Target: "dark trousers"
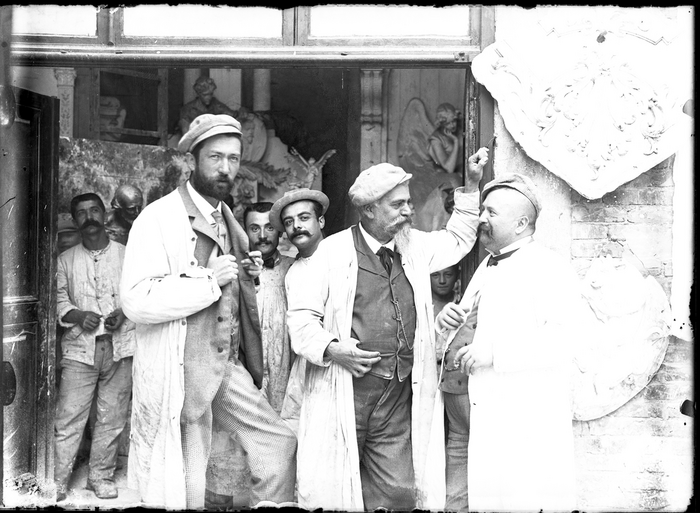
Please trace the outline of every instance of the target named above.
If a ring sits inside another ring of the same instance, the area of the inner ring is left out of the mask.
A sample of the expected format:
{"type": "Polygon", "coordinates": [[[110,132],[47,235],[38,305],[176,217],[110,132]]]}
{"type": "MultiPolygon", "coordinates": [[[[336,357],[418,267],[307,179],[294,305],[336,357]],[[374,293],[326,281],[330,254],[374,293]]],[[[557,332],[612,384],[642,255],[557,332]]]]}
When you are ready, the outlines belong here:
{"type": "Polygon", "coordinates": [[[380,378],[368,374],[353,380],[356,426],[363,497],[365,509],[371,511],[380,507],[392,510],[412,510],[415,506],[415,482],[412,455],[411,432],[411,413],[412,395],[410,374],[402,383],[395,377],[390,380],[380,378]]]}

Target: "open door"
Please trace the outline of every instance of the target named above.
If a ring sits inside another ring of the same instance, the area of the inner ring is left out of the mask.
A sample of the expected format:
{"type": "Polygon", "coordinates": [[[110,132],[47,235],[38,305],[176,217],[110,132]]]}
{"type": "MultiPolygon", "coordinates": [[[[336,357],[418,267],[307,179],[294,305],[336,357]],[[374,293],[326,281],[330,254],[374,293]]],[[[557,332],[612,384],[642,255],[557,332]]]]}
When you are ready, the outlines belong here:
{"type": "Polygon", "coordinates": [[[58,167],[59,100],[23,90],[13,89],[16,100],[15,118],[11,126],[0,129],[0,233],[3,274],[2,283],[3,365],[4,375],[2,391],[3,406],[2,461],[5,480],[30,472],[40,480],[53,478],[53,419],[55,399],[56,253],[56,207],[58,167]]]}

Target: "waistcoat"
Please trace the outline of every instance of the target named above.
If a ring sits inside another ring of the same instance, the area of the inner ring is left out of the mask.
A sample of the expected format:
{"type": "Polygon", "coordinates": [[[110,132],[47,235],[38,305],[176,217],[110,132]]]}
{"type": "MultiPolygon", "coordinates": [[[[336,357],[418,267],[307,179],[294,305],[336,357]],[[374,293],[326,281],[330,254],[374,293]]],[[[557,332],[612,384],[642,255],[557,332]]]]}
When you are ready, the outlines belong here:
{"type": "Polygon", "coordinates": [[[413,361],[413,347],[416,324],[416,313],[413,290],[405,274],[398,253],[394,257],[391,277],[388,276],[378,257],[371,250],[364,239],[357,226],[352,229],[358,260],[358,277],[353,309],[352,337],[360,341],[358,348],[369,351],[379,351],[381,358],[368,373],[381,378],[392,379],[397,372],[399,380],[403,381],[411,372],[413,361]],[[403,329],[398,319],[400,313],[403,329]]]}

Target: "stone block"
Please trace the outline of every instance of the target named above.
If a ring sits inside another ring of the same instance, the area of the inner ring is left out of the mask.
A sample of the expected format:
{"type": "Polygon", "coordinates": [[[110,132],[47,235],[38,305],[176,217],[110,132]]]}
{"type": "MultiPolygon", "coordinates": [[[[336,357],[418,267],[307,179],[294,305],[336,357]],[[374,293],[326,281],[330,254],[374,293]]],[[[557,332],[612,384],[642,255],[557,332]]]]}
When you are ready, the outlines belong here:
{"type": "Polygon", "coordinates": [[[668,225],[668,229],[671,229],[673,218],[673,211],[671,206],[653,205],[635,205],[637,206],[632,206],[626,210],[625,220],[631,223],[636,223],[653,225],[664,224],[668,225]]]}
{"type": "Polygon", "coordinates": [[[577,222],[572,224],[572,239],[607,239],[608,235],[608,224],[600,223],[593,223],[577,222]]]}

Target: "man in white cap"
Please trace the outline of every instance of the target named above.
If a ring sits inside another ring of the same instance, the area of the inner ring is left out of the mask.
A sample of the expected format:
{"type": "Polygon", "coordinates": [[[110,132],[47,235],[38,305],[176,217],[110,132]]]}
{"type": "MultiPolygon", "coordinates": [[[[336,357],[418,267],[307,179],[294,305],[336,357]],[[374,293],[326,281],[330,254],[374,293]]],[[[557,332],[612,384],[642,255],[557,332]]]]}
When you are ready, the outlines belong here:
{"type": "Polygon", "coordinates": [[[443,360],[440,386],[443,391],[449,427],[447,450],[448,488],[448,509],[466,511],[468,489],[468,509],[475,511],[572,511],[575,507],[572,417],[568,375],[571,367],[569,347],[577,325],[576,316],[582,304],[575,273],[566,260],[533,240],[535,224],[542,207],[534,183],[525,175],[507,174],[484,185],[478,237],[489,253],[472,277],[459,304],[450,303],[437,315],[436,326],[447,345],[443,360]]]}
{"type": "Polygon", "coordinates": [[[322,231],[325,226],[325,220],[324,216],[329,206],[329,199],[323,192],[306,188],[301,188],[286,192],[283,196],[274,203],[270,213],[270,222],[276,229],[286,233],[289,240],[297,249],[301,258],[308,258],[313,254],[324,236],[322,231]]]}
{"type": "Polygon", "coordinates": [[[411,229],[413,211],[409,189],[410,174],[386,162],[363,170],[349,190],[349,198],[360,214],[360,223],[322,240],[303,272],[288,275],[288,322],[293,350],[308,361],[298,434],[298,501],[302,507],[342,510],[386,508],[392,510],[443,509],[445,496],[443,413],[437,383],[430,273],[452,265],[465,256],[475,243],[478,212],[478,186],[489,151],[484,147],[470,157],[465,186],[456,190],[454,212],[445,230],[426,232],[411,229]]]}
{"type": "Polygon", "coordinates": [[[261,333],[253,280],[261,268],[260,251],[249,252],[255,263],[245,255],[250,246],[246,235],[223,200],[230,194],[241,160],[241,129],[239,121],[225,114],[197,116],[177,146],[191,171],[190,179],[173,192],[147,206],[134,223],[127,248],[121,285],[124,312],[136,323],[136,349],[133,375],[134,387],[129,464],[129,486],[138,489],[145,505],[173,509],[200,509],[204,507],[206,467],[211,445],[212,422],[234,434],[246,451],[253,480],[251,496],[252,506],[268,501],[279,503],[293,501],[294,491],[296,439],[260,392],[263,372],[261,333]]]}

